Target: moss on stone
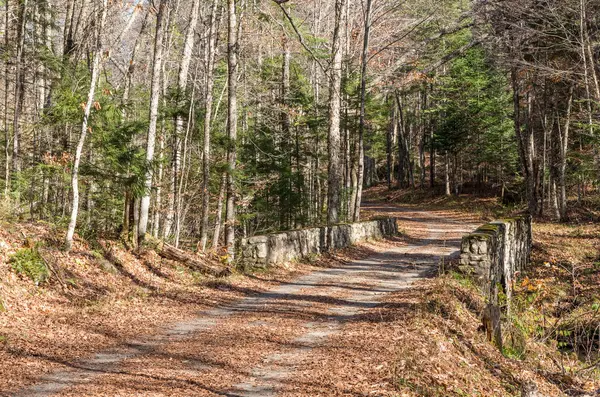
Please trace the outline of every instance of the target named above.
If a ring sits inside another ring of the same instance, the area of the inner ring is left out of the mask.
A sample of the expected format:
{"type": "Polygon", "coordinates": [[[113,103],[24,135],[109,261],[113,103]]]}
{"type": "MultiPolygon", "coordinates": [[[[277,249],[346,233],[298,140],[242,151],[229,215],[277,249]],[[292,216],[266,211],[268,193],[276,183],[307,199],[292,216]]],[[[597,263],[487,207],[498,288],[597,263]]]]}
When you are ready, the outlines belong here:
{"type": "Polygon", "coordinates": [[[488,240],[494,235],[500,231],[500,224],[495,224],[489,223],[481,226],[472,233],[465,237],[469,239],[476,238],[482,240],[488,240]]]}
{"type": "Polygon", "coordinates": [[[500,224],[497,224],[489,223],[479,227],[476,231],[495,232],[499,231],[500,227],[500,224]]]}
{"type": "Polygon", "coordinates": [[[474,232],[476,233],[473,233],[468,236],[468,240],[477,239],[481,241],[489,241],[492,236],[492,234],[488,233],[480,233],[474,232]]]}

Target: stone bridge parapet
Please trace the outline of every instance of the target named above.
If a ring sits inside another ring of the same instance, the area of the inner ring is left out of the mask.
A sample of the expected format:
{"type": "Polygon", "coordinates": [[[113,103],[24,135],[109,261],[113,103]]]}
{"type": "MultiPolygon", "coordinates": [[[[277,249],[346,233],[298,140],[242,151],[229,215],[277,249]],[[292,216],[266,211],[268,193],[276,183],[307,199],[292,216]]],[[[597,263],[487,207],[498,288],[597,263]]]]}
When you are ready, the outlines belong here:
{"type": "Polygon", "coordinates": [[[397,222],[396,218],[385,218],[369,221],[335,225],[331,227],[320,227],[289,231],[241,239],[240,250],[240,258],[243,265],[250,267],[264,267],[274,264],[283,263],[316,255],[326,252],[330,249],[338,249],[347,247],[359,242],[371,239],[378,239],[398,234],[397,222]],[[331,244],[327,244],[328,235],[331,231],[331,244]]]}
{"type": "Polygon", "coordinates": [[[473,273],[480,287],[493,304],[498,304],[498,295],[499,289],[501,285],[509,303],[510,301],[513,281],[516,273],[522,271],[529,262],[532,244],[531,216],[524,215],[508,219],[499,220],[483,225],[472,233],[462,238],[460,261],[460,269],[464,272],[473,273]]]}

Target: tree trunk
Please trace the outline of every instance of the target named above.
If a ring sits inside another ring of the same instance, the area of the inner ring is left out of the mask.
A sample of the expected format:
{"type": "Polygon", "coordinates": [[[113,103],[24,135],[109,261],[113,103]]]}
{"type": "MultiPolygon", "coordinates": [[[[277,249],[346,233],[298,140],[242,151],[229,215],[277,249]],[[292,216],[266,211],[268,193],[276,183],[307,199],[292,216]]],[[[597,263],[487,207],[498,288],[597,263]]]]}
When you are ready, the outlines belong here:
{"type": "Polygon", "coordinates": [[[123,108],[122,118],[125,120],[127,116],[126,110],[126,106],[128,105],[131,88],[133,82],[133,78],[136,66],[136,56],[139,51],[147,25],[148,17],[149,13],[146,12],[141,26],[140,31],[137,37],[129,60],[128,67],[126,71],[124,88],[121,101],[123,108]]]}
{"type": "Polygon", "coordinates": [[[80,30],[82,21],[84,20],[84,12],[86,8],[87,2],[89,0],[82,0],[76,18],[75,17],[75,11],[73,11],[73,17],[72,22],[70,26],[69,39],[70,43],[70,47],[69,56],[75,53],[75,50],[78,49],[75,39],[77,36],[77,34],[80,30]]]}
{"type": "Polygon", "coordinates": [[[165,224],[165,238],[169,237],[172,233],[172,225],[177,222],[179,195],[180,172],[181,166],[181,140],[184,130],[184,119],[180,112],[187,85],[189,71],[194,45],[195,32],[199,16],[199,12],[200,0],[193,0],[191,8],[191,14],[188,25],[186,30],[182,56],[178,74],[176,98],[175,106],[177,110],[174,125],[173,151],[171,181],[170,185],[172,198],[169,202],[165,224]]]}
{"type": "MultiPolygon", "coordinates": [[[[11,163],[10,154],[10,138],[8,114],[9,98],[9,80],[8,78],[10,70],[10,61],[7,57],[5,60],[4,75],[4,119],[3,123],[5,139],[5,176],[4,197],[7,198],[10,190],[10,167],[11,163]]],[[[4,44],[6,49],[8,49],[10,41],[9,34],[9,17],[10,11],[9,0],[5,0],[5,39],[4,44]]]]}
{"type": "Polygon", "coordinates": [[[95,92],[100,70],[100,59],[102,55],[102,37],[104,25],[106,20],[108,4],[108,0],[103,0],[100,22],[96,32],[96,42],[93,63],[91,81],[84,113],[80,138],[76,149],[72,171],[72,206],[70,219],[65,240],[65,251],[70,251],[72,247],[74,233],[77,220],[79,205],[79,189],[78,182],[79,166],[87,132],[88,132],[88,120],[94,100],[95,92]]]}
{"type": "Polygon", "coordinates": [[[362,196],[362,190],[364,183],[364,135],[366,111],[366,91],[368,59],[368,53],[370,34],[372,6],[372,0],[367,0],[365,13],[364,26],[363,45],[361,58],[361,77],[360,100],[359,131],[357,146],[357,154],[358,168],[356,194],[353,218],[354,223],[360,221],[360,212],[362,196]]]}
{"type": "MultiPolygon", "coordinates": [[[[342,177],[341,150],[340,121],[342,61],[343,50],[342,45],[342,39],[344,35],[344,20],[345,0],[336,0],[335,5],[335,21],[332,45],[332,61],[330,69],[329,106],[328,156],[328,210],[327,225],[333,225],[339,222],[340,196],[342,177]]],[[[328,238],[328,247],[332,244],[332,235],[330,231],[328,238]]]]}
{"type": "Polygon", "coordinates": [[[281,108],[280,112],[281,130],[282,138],[280,144],[281,148],[281,152],[287,154],[282,160],[284,167],[284,175],[285,189],[282,195],[283,204],[281,214],[281,221],[282,229],[289,229],[293,227],[293,223],[292,219],[295,218],[295,202],[293,201],[292,182],[293,175],[292,166],[292,149],[291,120],[288,108],[288,101],[290,94],[290,66],[291,56],[288,37],[287,39],[285,32],[282,32],[282,54],[280,104],[281,108]]]}
{"type": "Polygon", "coordinates": [[[448,152],[446,150],[445,155],[444,167],[445,185],[445,195],[450,197],[451,193],[450,172],[450,168],[449,163],[450,160],[448,152]]]}
{"type": "Polygon", "coordinates": [[[584,71],[584,84],[586,92],[586,102],[588,117],[589,134],[593,136],[594,132],[593,125],[592,95],[591,97],[589,70],[594,70],[594,64],[588,65],[588,60],[586,46],[586,22],[585,18],[586,10],[586,0],[580,0],[580,30],[581,52],[581,59],[583,63],[584,71]]]}
{"type": "Polygon", "coordinates": [[[20,120],[25,94],[25,72],[23,69],[23,56],[25,44],[25,32],[27,20],[26,16],[27,12],[28,0],[22,0],[17,2],[18,6],[18,21],[16,42],[15,73],[15,84],[14,103],[15,107],[13,121],[13,138],[12,167],[13,173],[19,173],[21,170],[20,147],[20,120]]]}
{"type": "Polygon", "coordinates": [[[160,256],[166,259],[182,263],[187,266],[197,271],[217,277],[222,277],[231,274],[230,269],[214,265],[208,262],[203,261],[189,253],[168,244],[148,236],[147,241],[150,247],[154,249],[160,256]]]}
{"type": "Polygon", "coordinates": [[[219,195],[218,199],[215,224],[212,245],[213,250],[217,249],[219,245],[220,233],[222,225],[222,221],[223,203],[225,199],[226,190],[227,184],[227,174],[223,173],[219,191],[219,195]]]}
{"type": "Polygon", "coordinates": [[[534,170],[533,150],[534,146],[533,136],[527,131],[523,132],[521,125],[521,116],[519,86],[519,82],[517,74],[517,70],[513,68],[511,72],[511,79],[513,91],[514,125],[515,133],[517,140],[517,144],[523,172],[527,187],[527,196],[529,213],[533,215],[537,213],[537,193],[536,195],[537,185],[534,170]]]}
{"type": "MultiPolygon", "coordinates": [[[[321,224],[323,213],[323,202],[322,187],[320,175],[320,142],[319,131],[317,130],[315,135],[314,144],[314,154],[313,187],[314,197],[313,210],[314,214],[313,221],[314,224],[321,224]]],[[[320,116],[319,105],[321,96],[320,85],[320,71],[318,65],[318,61],[314,59],[312,64],[313,76],[314,76],[313,83],[314,103],[313,105],[316,119],[320,116]]],[[[313,31],[320,31],[321,14],[322,14],[321,0],[315,0],[315,5],[317,9],[313,19],[313,31]]]]}
{"type": "MultiPolygon", "coordinates": [[[[122,110],[121,115],[122,122],[126,121],[128,117],[127,110],[131,88],[133,84],[133,79],[136,67],[136,56],[138,53],[147,25],[149,12],[146,12],[143,19],[139,34],[136,38],[125,75],[125,80],[123,92],[121,99],[122,110]]],[[[123,228],[123,234],[128,242],[133,234],[133,228],[137,228],[138,226],[136,222],[132,223],[130,222],[134,199],[132,186],[125,186],[125,204],[127,216],[127,221],[123,228]]],[[[128,179],[132,176],[128,173],[126,174],[128,179]]],[[[133,243],[136,244],[137,240],[133,243]]]]}
{"type": "MultiPolygon", "coordinates": [[[[567,220],[567,204],[566,181],[566,176],[567,156],[569,135],[574,86],[572,85],[570,88],[564,129],[561,133],[559,128],[559,159],[560,163],[558,168],[559,170],[558,180],[559,188],[559,202],[560,220],[564,222],[567,220]]],[[[558,121],[558,125],[560,126],[560,121],[558,121]]]]}
{"type": "Polygon", "coordinates": [[[163,56],[163,44],[164,32],[168,28],[164,26],[163,19],[169,0],[161,0],[158,8],[155,39],[154,44],[154,56],[151,87],[151,92],[149,116],[149,125],[147,137],[146,152],[146,161],[145,190],[141,199],[138,229],[138,238],[140,241],[144,239],[146,234],[148,222],[153,177],[153,173],[151,164],[154,159],[155,144],[161,86],[161,75],[163,56]]]}
{"type": "Polygon", "coordinates": [[[181,233],[181,226],[183,223],[185,217],[183,200],[184,194],[184,190],[187,186],[190,166],[189,167],[188,145],[191,131],[193,127],[193,116],[195,108],[195,104],[198,70],[198,65],[196,65],[190,100],[190,104],[188,112],[187,123],[185,134],[183,141],[182,154],[183,154],[181,172],[181,179],[178,185],[178,189],[176,193],[176,199],[175,228],[174,239],[175,247],[179,247],[179,241],[181,233]]]}
{"type": "Polygon", "coordinates": [[[558,199],[556,181],[553,176],[552,178],[551,176],[550,185],[550,202],[551,208],[556,219],[560,219],[561,214],[558,199]]]}
{"type": "Polygon", "coordinates": [[[388,190],[391,190],[392,186],[392,171],[393,167],[392,160],[392,153],[393,149],[392,145],[393,143],[393,136],[395,136],[397,126],[395,118],[395,106],[391,106],[390,120],[387,132],[386,143],[387,161],[386,168],[386,175],[388,190]]]}
{"type": "Polygon", "coordinates": [[[398,188],[403,188],[407,186],[405,183],[405,179],[407,171],[406,162],[405,127],[404,113],[400,96],[396,91],[395,95],[396,99],[396,106],[398,114],[398,131],[397,129],[398,137],[397,139],[398,143],[398,177],[397,184],[398,188]]]}
{"type": "MultiPolygon", "coordinates": [[[[429,142],[430,148],[429,146],[430,154],[429,152],[430,158],[430,187],[433,188],[435,187],[435,173],[436,175],[435,164],[436,159],[435,146],[434,125],[429,125],[429,142]]],[[[434,108],[435,104],[431,107],[434,108]]]]}
{"type": "Polygon", "coordinates": [[[545,116],[542,118],[543,136],[542,163],[541,168],[541,193],[539,211],[539,215],[541,218],[544,214],[545,205],[547,193],[546,175],[547,165],[547,156],[548,136],[547,117],[545,116]]]}
{"type": "Polygon", "coordinates": [[[132,203],[133,219],[133,225],[132,238],[131,240],[134,248],[137,248],[139,239],[139,225],[140,213],[141,199],[135,196],[132,203]]]}
{"type": "MultiPolygon", "coordinates": [[[[170,235],[172,224],[172,217],[170,220],[166,215],[162,225],[162,230],[160,230],[160,222],[162,218],[164,193],[163,191],[164,179],[164,161],[166,153],[167,130],[166,125],[166,121],[163,117],[161,121],[161,127],[159,139],[159,159],[157,177],[154,183],[156,186],[155,205],[153,210],[154,223],[157,229],[152,232],[165,239],[170,235]]],[[[168,82],[164,62],[162,68],[162,100],[163,106],[167,107],[168,82]]],[[[169,188],[167,188],[167,208],[174,208],[174,196],[169,188]]],[[[170,47],[169,40],[169,34],[165,34],[164,45],[167,52],[170,47]]],[[[171,11],[168,11],[166,18],[168,22],[170,19],[171,11]]]]}
{"type": "Polygon", "coordinates": [[[427,92],[422,90],[419,94],[420,101],[419,99],[419,125],[419,144],[418,148],[419,154],[420,180],[420,186],[422,189],[425,188],[426,173],[425,160],[425,149],[426,129],[426,125],[425,112],[427,105],[427,92]]]}
{"type": "Polygon", "coordinates": [[[63,35],[63,59],[65,63],[69,60],[74,48],[74,37],[75,31],[74,27],[75,11],[75,0],[69,0],[67,4],[67,8],[65,18],[64,28],[63,35]]]}
{"type": "Polygon", "coordinates": [[[166,141],[165,126],[164,119],[161,125],[161,130],[158,138],[159,142],[158,165],[157,173],[156,194],[153,211],[153,216],[151,229],[153,237],[157,237],[160,236],[161,215],[162,209],[163,193],[162,189],[164,173],[165,139],[166,141]]]}
{"type": "Polygon", "coordinates": [[[422,132],[421,137],[421,139],[418,146],[419,162],[419,169],[420,173],[419,182],[420,187],[422,190],[425,186],[426,173],[425,164],[425,148],[424,135],[422,132]]]}
{"type": "Polygon", "coordinates": [[[121,234],[121,238],[128,243],[130,240],[129,232],[130,228],[131,211],[132,191],[126,190],[124,199],[123,218],[123,226],[121,234]]]}
{"type": "Polygon", "coordinates": [[[405,142],[406,146],[406,157],[407,161],[408,173],[409,187],[416,188],[414,172],[414,161],[412,157],[413,150],[412,147],[413,139],[414,135],[413,131],[414,125],[413,123],[408,123],[407,133],[405,142]]]}
{"type": "Polygon", "coordinates": [[[214,77],[215,49],[217,37],[216,26],[216,19],[218,0],[213,0],[209,32],[205,49],[206,81],[204,106],[205,116],[203,130],[204,135],[203,144],[203,158],[202,203],[202,213],[201,236],[198,249],[204,251],[206,248],[208,237],[210,201],[210,159],[211,153],[210,149],[211,133],[211,126],[213,99],[214,77]]]}
{"type": "Polygon", "coordinates": [[[237,19],[236,0],[228,0],[228,110],[228,115],[227,134],[228,140],[227,161],[228,165],[227,178],[227,192],[226,213],[225,236],[225,242],[228,254],[228,262],[231,263],[235,260],[235,237],[236,215],[236,201],[235,174],[237,152],[236,148],[237,144],[237,126],[238,122],[237,107],[237,88],[238,66],[238,32],[237,19]]]}

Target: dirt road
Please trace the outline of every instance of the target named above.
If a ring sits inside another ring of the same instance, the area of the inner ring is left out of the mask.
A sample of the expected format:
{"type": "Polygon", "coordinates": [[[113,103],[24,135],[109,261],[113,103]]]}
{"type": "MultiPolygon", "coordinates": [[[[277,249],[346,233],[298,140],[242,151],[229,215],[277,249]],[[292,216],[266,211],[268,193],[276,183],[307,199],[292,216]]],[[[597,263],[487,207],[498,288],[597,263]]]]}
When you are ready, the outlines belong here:
{"type": "Polygon", "coordinates": [[[268,396],[394,395],[393,385],[389,382],[389,356],[393,354],[393,346],[372,348],[365,330],[386,333],[386,318],[378,318],[378,309],[388,294],[408,289],[417,281],[435,275],[443,258],[457,251],[461,235],[473,229],[473,224],[441,214],[370,204],[367,210],[399,217],[405,238],[365,259],[354,261],[341,268],[331,268],[311,273],[259,295],[249,297],[230,305],[199,313],[196,318],[171,325],[150,338],[135,340],[113,351],[105,351],[87,360],[74,363],[64,363],[68,369],[46,375],[33,386],[20,391],[16,396],[268,396]]]}

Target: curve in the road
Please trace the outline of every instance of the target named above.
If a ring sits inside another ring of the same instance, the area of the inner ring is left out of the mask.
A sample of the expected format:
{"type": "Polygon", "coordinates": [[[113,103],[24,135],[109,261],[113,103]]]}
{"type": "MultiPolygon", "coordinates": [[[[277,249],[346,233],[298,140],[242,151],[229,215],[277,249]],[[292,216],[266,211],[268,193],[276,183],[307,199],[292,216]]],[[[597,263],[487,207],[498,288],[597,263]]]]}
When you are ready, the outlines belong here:
{"type": "MultiPolygon", "coordinates": [[[[395,212],[420,225],[417,235],[409,244],[396,247],[361,260],[356,260],[340,268],[327,269],[311,273],[259,295],[243,299],[232,305],[203,312],[197,318],[173,324],[163,332],[145,340],[133,341],[117,350],[102,352],[89,359],[76,363],[66,363],[69,369],[44,376],[39,382],[17,393],[14,397],[29,396],[45,397],[64,393],[83,392],[89,384],[93,383],[98,387],[106,376],[117,377],[131,374],[121,368],[126,361],[139,357],[148,358],[148,365],[152,365],[152,356],[157,354],[166,344],[190,341],[200,333],[216,333],[220,327],[235,318],[262,315],[262,319],[256,322],[257,327],[277,327],[277,322],[281,317],[294,318],[294,329],[299,330],[290,344],[266,353],[258,363],[250,363],[246,372],[237,377],[242,379],[228,386],[211,386],[208,382],[189,387],[201,388],[201,395],[252,396],[270,397],[277,395],[278,390],[292,374],[306,352],[321,344],[354,317],[375,307],[384,295],[407,288],[417,280],[435,275],[441,259],[457,251],[456,242],[462,233],[470,231],[472,226],[423,211],[402,211],[397,208],[370,204],[368,208],[382,213],[395,212]],[[326,304],[326,308],[318,316],[300,315],[303,310],[318,302],[326,304]]],[[[190,369],[191,373],[211,372],[211,364],[203,364],[190,369]]],[[[119,391],[118,386],[109,385],[107,390],[119,391]]],[[[232,341],[231,349],[236,349],[236,341],[232,341]]]]}

